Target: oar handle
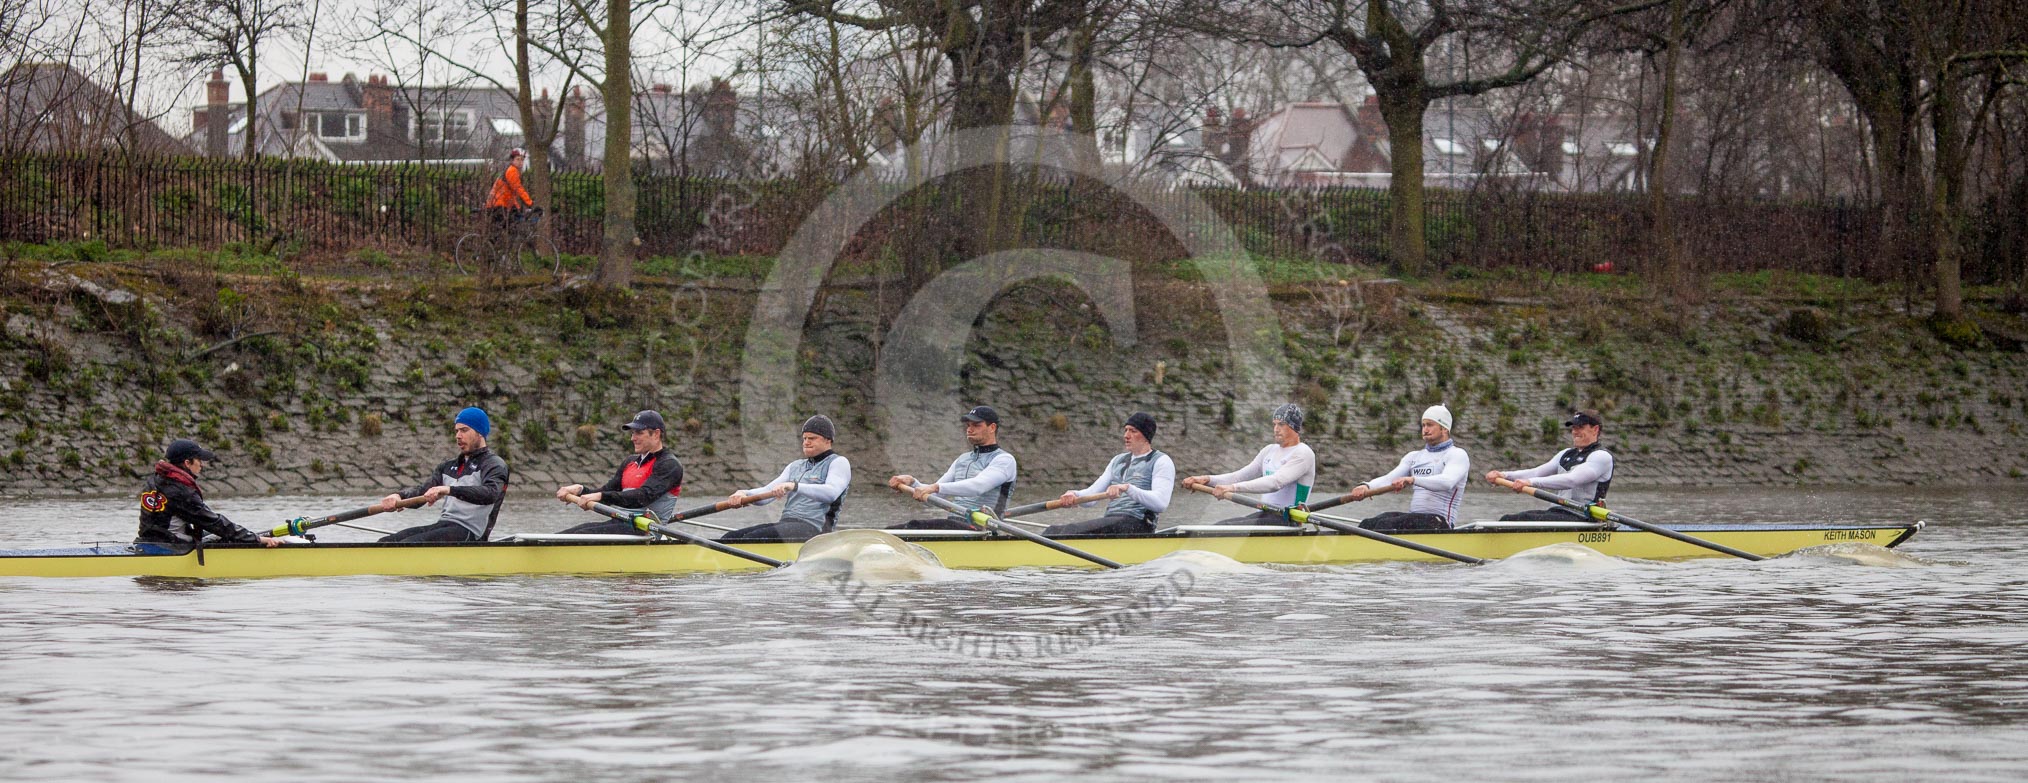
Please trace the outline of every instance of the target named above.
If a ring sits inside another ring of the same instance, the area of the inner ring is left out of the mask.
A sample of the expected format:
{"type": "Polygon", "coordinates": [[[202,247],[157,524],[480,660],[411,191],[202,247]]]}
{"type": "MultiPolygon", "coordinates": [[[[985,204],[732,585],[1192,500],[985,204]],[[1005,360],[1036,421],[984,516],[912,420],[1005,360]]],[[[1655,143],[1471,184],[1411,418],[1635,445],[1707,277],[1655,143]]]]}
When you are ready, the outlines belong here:
{"type": "MultiPolygon", "coordinates": [[[[1474,565],[1485,563],[1482,559],[1446,550],[1359,527],[1346,520],[1325,516],[1301,509],[1273,505],[1253,496],[1235,493],[1230,493],[1226,499],[1230,502],[1264,511],[1280,514],[1294,522],[1315,524],[1343,533],[1362,537],[1442,558],[1474,565]]],[[[1193,489],[1210,494],[1212,490],[1201,485],[1193,485],[1193,489]]]]}
{"type": "MultiPolygon", "coordinates": [[[[784,567],[787,562],[723,544],[719,542],[663,525],[650,516],[643,514],[636,514],[599,502],[591,502],[588,510],[618,521],[627,522],[645,532],[650,532],[722,553],[772,567],[784,567]]],[[[573,494],[565,494],[562,498],[564,502],[584,506],[584,498],[573,494]]],[[[729,499],[713,505],[729,504],[727,508],[739,505],[729,499]]]]}
{"type": "MultiPolygon", "coordinates": [[[[350,522],[380,513],[377,503],[371,505],[314,519],[306,518],[299,518],[287,521],[269,531],[268,536],[275,537],[294,535],[300,535],[306,531],[322,527],[350,522]]],[[[428,502],[423,495],[397,502],[395,508],[412,508],[424,505],[428,502]]]]}
{"type": "Polygon", "coordinates": [[[1054,510],[1096,501],[1112,499],[1108,495],[1102,493],[1090,495],[1078,496],[1073,499],[1065,499],[1060,497],[1042,502],[1028,504],[1011,508],[1001,515],[1001,519],[1010,519],[1050,510],[1054,510]]]}
{"type": "MultiPolygon", "coordinates": [[[[1106,558],[1077,549],[1024,529],[1003,522],[983,510],[968,510],[945,498],[930,493],[922,501],[932,506],[963,517],[970,523],[976,526],[1026,540],[1075,557],[1112,569],[1123,568],[1122,564],[1106,558]]],[[[913,494],[912,488],[896,484],[889,484],[898,491],[913,494]]]]}
{"type": "Polygon", "coordinates": [[[1725,545],[1691,536],[1677,531],[1621,515],[1597,504],[1584,504],[1559,494],[1531,486],[1524,486],[1504,477],[1492,478],[1492,483],[1510,489],[1521,491],[1536,498],[1579,513],[1596,520],[1629,526],[1682,542],[1752,561],[1764,561],[1765,557],[1725,545]]]}
{"type": "Polygon", "coordinates": [[[1352,502],[1356,499],[1350,492],[1335,496],[1319,501],[1314,501],[1306,504],[1307,509],[1311,511],[1323,511],[1352,502]]]}

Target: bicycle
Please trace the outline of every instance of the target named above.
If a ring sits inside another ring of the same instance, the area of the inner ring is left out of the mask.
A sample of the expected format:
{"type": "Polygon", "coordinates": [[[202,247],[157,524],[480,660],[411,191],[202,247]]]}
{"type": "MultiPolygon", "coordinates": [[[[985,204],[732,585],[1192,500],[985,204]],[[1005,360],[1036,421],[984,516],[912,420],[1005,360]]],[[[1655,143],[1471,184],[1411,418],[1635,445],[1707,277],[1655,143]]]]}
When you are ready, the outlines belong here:
{"type": "Polygon", "coordinates": [[[503,226],[463,234],[456,242],[452,259],[458,274],[486,271],[488,266],[504,275],[526,269],[523,252],[532,252],[538,264],[550,266],[554,275],[561,276],[561,256],[552,239],[535,231],[544,212],[539,206],[518,212],[503,226]]]}

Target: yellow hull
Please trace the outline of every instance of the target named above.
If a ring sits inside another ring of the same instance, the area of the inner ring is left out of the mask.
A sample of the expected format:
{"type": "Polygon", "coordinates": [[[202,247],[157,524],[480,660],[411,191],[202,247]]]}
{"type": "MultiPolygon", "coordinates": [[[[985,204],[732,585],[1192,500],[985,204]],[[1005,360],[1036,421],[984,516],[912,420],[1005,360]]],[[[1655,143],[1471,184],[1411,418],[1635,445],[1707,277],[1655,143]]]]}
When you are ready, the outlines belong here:
{"type": "MultiPolygon", "coordinates": [[[[222,579],[294,576],[392,575],[403,576],[463,576],[533,574],[661,574],[763,570],[759,564],[692,545],[663,541],[651,543],[511,542],[464,544],[308,544],[275,548],[217,546],[182,555],[116,554],[113,549],[0,552],[0,577],[121,577],[144,576],[222,579]]],[[[1385,561],[1450,561],[1360,537],[1327,532],[1066,538],[1065,543],[1124,564],[1142,563],[1179,550],[1209,551],[1244,562],[1317,565],[1385,561]]],[[[1660,560],[1724,555],[1647,532],[1617,531],[1444,532],[1400,535],[1410,540],[1478,558],[1497,559],[1551,544],[1576,543],[1615,557],[1660,560]]],[[[1911,537],[1920,525],[1858,526],[1696,526],[1677,528],[1688,534],[1766,557],[1826,544],[1865,543],[1892,548],[1911,537]]],[[[918,541],[950,568],[985,569],[1068,566],[1092,568],[1092,563],[1019,539],[938,539],[918,541]]],[[[800,543],[749,545],[746,550],[781,560],[795,560],[800,543]]]]}

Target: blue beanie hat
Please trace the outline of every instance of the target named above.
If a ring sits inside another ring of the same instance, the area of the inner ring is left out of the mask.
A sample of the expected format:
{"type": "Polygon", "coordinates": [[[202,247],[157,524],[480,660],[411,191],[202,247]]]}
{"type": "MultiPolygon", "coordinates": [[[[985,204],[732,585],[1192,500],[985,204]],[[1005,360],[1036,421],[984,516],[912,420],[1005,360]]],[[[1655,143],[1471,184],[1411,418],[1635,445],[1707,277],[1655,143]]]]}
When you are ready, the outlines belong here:
{"type": "Polygon", "coordinates": [[[490,436],[490,419],[485,411],[477,407],[466,407],[458,413],[455,420],[455,424],[462,424],[470,428],[482,436],[490,436]]]}

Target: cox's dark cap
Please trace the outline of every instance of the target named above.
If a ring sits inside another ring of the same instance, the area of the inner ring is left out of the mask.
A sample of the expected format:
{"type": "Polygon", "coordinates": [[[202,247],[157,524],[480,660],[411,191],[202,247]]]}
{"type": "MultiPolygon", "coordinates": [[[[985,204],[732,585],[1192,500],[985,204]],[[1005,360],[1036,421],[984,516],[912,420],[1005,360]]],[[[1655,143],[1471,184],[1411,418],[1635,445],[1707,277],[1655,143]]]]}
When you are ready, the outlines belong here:
{"type": "Polygon", "coordinates": [[[995,424],[999,424],[1000,420],[996,411],[988,406],[976,406],[961,416],[961,422],[975,422],[995,424]]]}
{"type": "Polygon", "coordinates": [[[1146,412],[1134,412],[1124,422],[1125,426],[1133,428],[1141,432],[1145,439],[1153,441],[1157,430],[1157,423],[1153,416],[1146,412]]]}
{"type": "Polygon", "coordinates": [[[654,430],[666,430],[664,419],[656,410],[644,410],[638,412],[629,423],[622,426],[623,430],[631,431],[654,430]]]}
{"type": "Polygon", "coordinates": [[[1563,427],[1570,428],[1585,425],[1603,426],[1603,420],[1595,409],[1582,409],[1573,413],[1569,419],[1564,422],[1563,427]]]}
{"type": "Polygon", "coordinates": [[[171,442],[167,447],[165,457],[170,464],[178,464],[193,458],[209,462],[217,459],[215,453],[202,447],[195,440],[185,439],[178,439],[171,442]]]}
{"type": "Polygon", "coordinates": [[[835,442],[836,436],[835,423],[826,416],[819,414],[808,418],[802,428],[801,433],[815,434],[827,440],[835,442]]]}

